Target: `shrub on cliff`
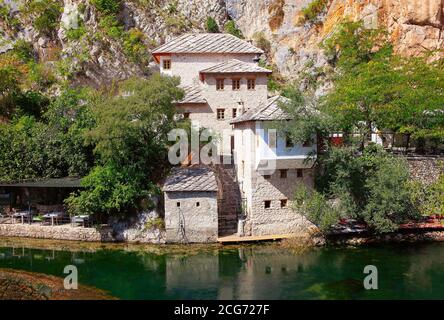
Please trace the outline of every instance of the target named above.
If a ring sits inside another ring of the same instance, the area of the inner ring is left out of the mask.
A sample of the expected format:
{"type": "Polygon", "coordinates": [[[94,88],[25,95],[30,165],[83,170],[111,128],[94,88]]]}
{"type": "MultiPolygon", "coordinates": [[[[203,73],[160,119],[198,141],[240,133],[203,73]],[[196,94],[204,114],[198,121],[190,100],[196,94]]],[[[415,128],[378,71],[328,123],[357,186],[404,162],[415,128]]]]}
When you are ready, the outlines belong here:
{"type": "Polygon", "coordinates": [[[225,32],[235,36],[242,39],[243,37],[242,32],[237,28],[235,22],[232,20],[230,20],[225,24],[224,29],[225,32]]]}
{"type": "Polygon", "coordinates": [[[219,33],[219,27],[217,23],[214,18],[210,17],[208,17],[206,21],[206,31],[210,33],[219,33]]]}
{"type": "Polygon", "coordinates": [[[106,15],[114,15],[118,13],[120,8],[120,0],[93,0],[92,2],[94,6],[95,6],[97,10],[106,15]]]}

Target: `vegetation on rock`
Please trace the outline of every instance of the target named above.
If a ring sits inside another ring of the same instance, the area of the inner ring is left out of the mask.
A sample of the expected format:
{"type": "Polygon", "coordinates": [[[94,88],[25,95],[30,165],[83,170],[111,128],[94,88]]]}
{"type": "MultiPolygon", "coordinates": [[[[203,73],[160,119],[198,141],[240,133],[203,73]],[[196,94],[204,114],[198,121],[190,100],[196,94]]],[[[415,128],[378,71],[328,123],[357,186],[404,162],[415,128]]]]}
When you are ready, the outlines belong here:
{"type": "Polygon", "coordinates": [[[306,7],[301,10],[299,22],[300,23],[302,24],[308,22],[314,23],[317,23],[317,19],[318,17],[327,7],[329,0],[313,0],[313,1],[309,3],[306,7]]]}
{"type": "Polygon", "coordinates": [[[232,20],[230,20],[225,24],[224,29],[225,32],[235,36],[242,39],[243,37],[242,33],[237,27],[234,21],[232,20]]]}
{"type": "Polygon", "coordinates": [[[210,33],[219,33],[219,27],[217,23],[214,18],[210,17],[208,17],[206,21],[206,31],[210,33]]]}

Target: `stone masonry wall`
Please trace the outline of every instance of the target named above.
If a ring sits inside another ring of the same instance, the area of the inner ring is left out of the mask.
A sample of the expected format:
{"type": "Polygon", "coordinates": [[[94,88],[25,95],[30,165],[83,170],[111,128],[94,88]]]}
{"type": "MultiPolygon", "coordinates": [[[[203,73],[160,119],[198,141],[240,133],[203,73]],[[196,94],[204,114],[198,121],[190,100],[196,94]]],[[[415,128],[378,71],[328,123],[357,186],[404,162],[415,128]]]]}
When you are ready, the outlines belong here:
{"type": "Polygon", "coordinates": [[[179,242],[183,243],[194,242],[198,243],[213,242],[217,242],[218,232],[217,192],[165,192],[165,214],[166,242],[179,242]],[[180,201],[180,208],[176,205],[180,201]]]}
{"type": "Polygon", "coordinates": [[[256,56],[256,54],[224,54],[172,54],[167,58],[171,58],[171,69],[166,71],[162,69],[162,63],[160,66],[162,73],[181,77],[181,85],[191,85],[199,83],[199,71],[210,67],[222,62],[232,59],[237,59],[247,63],[256,64],[253,60],[256,56]]]}
{"type": "Polygon", "coordinates": [[[421,156],[415,157],[411,156],[406,158],[409,168],[410,174],[412,179],[419,181],[425,184],[429,184],[434,182],[440,174],[442,174],[444,170],[444,157],[434,156],[436,157],[425,157],[421,156]]]}
{"type": "Polygon", "coordinates": [[[303,169],[303,177],[297,177],[297,169],[289,169],[287,172],[287,178],[280,178],[280,173],[278,169],[268,180],[261,176],[257,177],[256,186],[253,192],[252,211],[250,221],[252,235],[260,235],[298,233],[305,233],[315,226],[303,216],[292,209],[292,200],[296,189],[298,185],[305,185],[312,189],[314,178],[313,180],[314,169],[303,169]],[[265,208],[264,203],[265,200],[271,200],[271,208],[265,208]],[[281,209],[281,200],[287,199],[287,206],[281,209]]]}
{"type": "Polygon", "coordinates": [[[122,241],[130,243],[155,243],[157,244],[165,242],[165,232],[159,229],[147,230],[137,236],[129,236],[123,239],[120,233],[116,233],[112,227],[104,227],[100,229],[79,227],[73,227],[69,225],[53,226],[49,226],[22,224],[0,224],[0,237],[19,237],[44,239],[67,240],[74,241],[97,242],[120,242],[122,241]]]}
{"type": "Polygon", "coordinates": [[[5,237],[22,237],[46,239],[68,240],[79,241],[102,242],[110,242],[114,241],[111,230],[111,228],[104,228],[100,230],[95,228],[89,228],[65,226],[47,226],[23,224],[0,224],[0,236],[5,237]]]}

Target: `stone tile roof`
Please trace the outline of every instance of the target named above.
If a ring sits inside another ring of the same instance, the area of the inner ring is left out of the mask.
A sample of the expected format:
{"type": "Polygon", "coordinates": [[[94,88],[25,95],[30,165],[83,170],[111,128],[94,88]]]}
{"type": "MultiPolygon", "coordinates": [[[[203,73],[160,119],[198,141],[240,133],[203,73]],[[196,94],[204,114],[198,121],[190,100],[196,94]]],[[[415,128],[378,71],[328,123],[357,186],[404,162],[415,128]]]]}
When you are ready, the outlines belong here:
{"type": "Polygon", "coordinates": [[[218,188],[216,178],[214,172],[210,168],[206,167],[183,167],[174,169],[172,173],[168,176],[165,182],[163,187],[163,191],[170,192],[200,192],[204,191],[217,192],[218,188]]]}
{"type": "Polygon", "coordinates": [[[287,120],[291,120],[292,116],[282,110],[279,106],[279,101],[284,102],[288,99],[281,96],[275,96],[268,99],[266,105],[258,108],[248,110],[248,111],[236,118],[229,123],[234,124],[249,121],[264,121],[287,120]]]}
{"type": "Polygon", "coordinates": [[[255,64],[249,63],[244,62],[236,59],[231,59],[218,64],[200,71],[200,73],[272,73],[272,71],[261,67],[255,64]]]}
{"type": "Polygon", "coordinates": [[[230,34],[218,33],[196,33],[194,34],[185,34],[174,39],[158,47],[152,51],[152,54],[169,53],[250,53],[263,54],[262,50],[254,46],[247,41],[238,38],[230,34]]]}
{"type": "Polygon", "coordinates": [[[179,104],[194,103],[207,103],[207,102],[202,93],[202,92],[201,88],[197,85],[193,86],[182,86],[181,88],[185,91],[185,95],[183,99],[180,101],[175,102],[179,104]]]}

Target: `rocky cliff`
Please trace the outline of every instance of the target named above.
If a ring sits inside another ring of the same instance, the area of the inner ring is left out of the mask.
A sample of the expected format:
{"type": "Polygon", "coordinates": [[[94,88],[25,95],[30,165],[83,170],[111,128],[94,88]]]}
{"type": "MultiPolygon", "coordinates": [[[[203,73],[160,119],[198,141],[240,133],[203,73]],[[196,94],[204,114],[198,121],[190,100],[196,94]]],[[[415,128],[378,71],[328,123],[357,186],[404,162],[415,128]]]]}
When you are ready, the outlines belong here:
{"type": "Polygon", "coordinates": [[[24,39],[32,43],[39,61],[56,69],[58,77],[63,77],[73,83],[101,85],[133,76],[147,76],[153,66],[149,59],[149,50],[180,33],[204,31],[207,17],[213,17],[222,29],[224,24],[231,18],[247,39],[254,39],[267,47],[267,58],[285,78],[293,78],[308,74],[315,79],[322,76],[326,62],[319,45],[332,31],[335,25],[345,20],[363,20],[368,28],[382,27],[387,29],[397,52],[406,55],[417,55],[427,52],[442,56],[444,45],[444,0],[231,0],[121,0],[117,15],[117,22],[105,20],[106,16],[87,0],[51,0],[60,6],[60,13],[54,31],[43,32],[35,28],[35,21],[40,13],[26,10],[31,0],[0,0],[0,51],[6,51],[18,39],[24,39]],[[113,27],[122,28],[116,37],[113,27]]]}

